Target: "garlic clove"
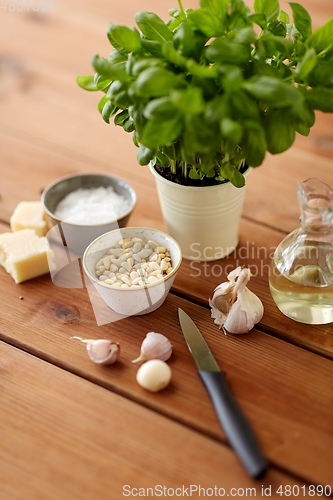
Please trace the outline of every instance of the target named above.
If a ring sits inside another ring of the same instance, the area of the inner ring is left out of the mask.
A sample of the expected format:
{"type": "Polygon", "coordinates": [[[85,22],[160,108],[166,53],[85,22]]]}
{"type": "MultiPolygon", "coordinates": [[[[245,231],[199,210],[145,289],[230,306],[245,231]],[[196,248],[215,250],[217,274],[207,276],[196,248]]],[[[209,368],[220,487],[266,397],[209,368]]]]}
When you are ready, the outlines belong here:
{"type": "Polygon", "coordinates": [[[75,336],[70,339],[76,339],[86,344],[87,351],[89,356],[91,360],[98,364],[105,365],[110,365],[116,362],[119,356],[120,348],[119,344],[105,339],[91,340],[93,339],[84,339],[75,336]]]}
{"type": "Polygon", "coordinates": [[[211,308],[211,315],[215,323],[226,332],[236,334],[245,333],[251,330],[255,324],[261,320],[264,310],[262,303],[258,297],[245,286],[251,277],[251,273],[249,269],[242,269],[239,267],[230,273],[227,277],[229,281],[221,284],[215,289],[212,300],[208,300],[211,308]]]}
{"type": "Polygon", "coordinates": [[[254,326],[254,325],[260,321],[263,315],[264,311],[263,305],[259,298],[255,294],[245,287],[244,290],[239,292],[239,296],[233,305],[227,318],[224,324],[224,328],[230,333],[237,334],[248,333],[254,326]]]}
{"type": "Polygon", "coordinates": [[[141,348],[141,353],[139,357],[131,362],[135,363],[152,359],[158,359],[163,361],[167,361],[170,357],[172,353],[172,346],[169,340],[163,335],[159,333],[153,332],[149,332],[146,336],[142,343],[141,348]]]}
{"type": "Polygon", "coordinates": [[[172,373],[170,368],[164,361],[157,359],[151,359],[141,365],[137,373],[136,378],[140,386],[152,392],[157,392],[165,388],[170,382],[172,373]]]}
{"type": "Polygon", "coordinates": [[[225,318],[228,313],[231,306],[235,300],[236,296],[235,288],[236,284],[235,280],[238,278],[241,272],[241,267],[239,267],[230,272],[227,277],[228,281],[221,284],[215,288],[212,300],[209,299],[209,304],[214,310],[215,317],[221,319],[225,318]]]}

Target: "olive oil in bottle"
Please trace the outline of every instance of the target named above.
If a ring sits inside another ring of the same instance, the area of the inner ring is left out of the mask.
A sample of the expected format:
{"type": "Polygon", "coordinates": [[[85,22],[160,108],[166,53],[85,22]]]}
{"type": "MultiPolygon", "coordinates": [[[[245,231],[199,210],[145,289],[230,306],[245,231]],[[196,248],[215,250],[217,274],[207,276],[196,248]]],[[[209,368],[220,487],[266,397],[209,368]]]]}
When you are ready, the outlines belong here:
{"type": "Polygon", "coordinates": [[[290,234],[280,243],[275,252],[271,263],[269,283],[272,296],[279,309],[287,316],[297,321],[309,324],[324,324],[333,322],[333,233],[332,229],[333,217],[333,188],[317,178],[312,178],[298,184],[298,196],[301,208],[301,227],[290,234]]]}

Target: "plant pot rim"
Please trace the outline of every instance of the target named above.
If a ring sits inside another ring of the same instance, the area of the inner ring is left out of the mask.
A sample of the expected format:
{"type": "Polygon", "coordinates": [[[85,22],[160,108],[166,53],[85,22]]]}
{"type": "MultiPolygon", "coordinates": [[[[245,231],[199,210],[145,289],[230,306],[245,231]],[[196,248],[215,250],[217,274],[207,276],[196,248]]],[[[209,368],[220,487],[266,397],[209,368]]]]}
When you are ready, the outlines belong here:
{"type": "MultiPolygon", "coordinates": [[[[243,189],[241,188],[237,188],[230,183],[230,181],[216,185],[208,186],[188,186],[171,181],[165,178],[157,172],[154,166],[149,161],[149,168],[153,175],[160,180],[160,181],[170,185],[171,184],[176,188],[184,190],[200,191],[209,190],[215,190],[226,189],[230,186],[232,186],[236,189],[243,189]]],[[[246,178],[253,168],[249,166],[243,174],[245,178],[246,178]]]]}

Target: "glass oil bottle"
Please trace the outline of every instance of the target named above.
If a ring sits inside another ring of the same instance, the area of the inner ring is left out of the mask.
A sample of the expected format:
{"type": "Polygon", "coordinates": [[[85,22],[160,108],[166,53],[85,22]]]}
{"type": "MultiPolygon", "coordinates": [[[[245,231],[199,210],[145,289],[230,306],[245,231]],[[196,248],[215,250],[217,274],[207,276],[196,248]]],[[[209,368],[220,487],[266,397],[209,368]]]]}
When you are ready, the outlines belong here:
{"type": "Polygon", "coordinates": [[[329,185],[317,178],[311,178],[303,182],[299,182],[297,191],[301,212],[300,227],[288,235],[276,249],[271,264],[269,282],[272,296],[279,309],[287,316],[297,321],[309,324],[325,324],[333,322],[333,188],[329,185]]]}

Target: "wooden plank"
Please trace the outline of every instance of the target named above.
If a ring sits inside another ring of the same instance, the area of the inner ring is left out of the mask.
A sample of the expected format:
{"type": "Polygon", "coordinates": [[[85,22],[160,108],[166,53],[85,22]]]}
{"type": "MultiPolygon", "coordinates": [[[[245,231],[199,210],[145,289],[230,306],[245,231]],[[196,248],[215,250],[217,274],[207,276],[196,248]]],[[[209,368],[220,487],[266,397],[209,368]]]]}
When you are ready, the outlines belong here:
{"type": "Polygon", "coordinates": [[[225,437],[218,423],[208,397],[196,373],[196,368],[178,326],[177,308],[182,307],[197,323],[221,367],[226,370],[231,387],[237,399],[251,422],[267,456],[273,464],[308,481],[322,484],[332,482],[331,453],[333,442],[333,432],[331,421],[333,406],[333,362],[255,330],[244,336],[224,336],[213,323],[208,310],[170,294],[162,307],[149,315],[128,318],[98,327],[85,289],[71,290],[55,287],[47,276],[16,285],[4,271],[0,269],[2,286],[0,291],[1,313],[0,335],[1,339],[127,397],[225,443],[225,437]],[[173,372],[173,382],[167,392],[153,395],[140,388],[135,381],[137,367],[130,362],[138,355],[142,340],[148,331],[155,331],[165,334],[174,345],[174,353],[170,361],[173,372]],[[109,338],[121,343],[121,357],[119,362],[109,369],[94,365],[87,356],[84,346],[69,338],[76,335],[85,338],[109,338]]]}
{"type": "MultiPolygon", "coordinates": [[[[333,338],[331,332],[331,325],[309,326],[305,329],[303,325],[287,318],[280,313],[272,299],[268,284],[268,270],[273,251],[286,234],[243,218],[240,229],[240,242],[237,250],[229,258],[208,264],[201,264],[184,261],[173,289],[176,293],[187,297],[207,307],[214,288],[225,279],[226,273],[238,265],[249,266],[255,276],[251,279],[251,288],[264,302],[265,312],[261,327],[279,337],[291,341],[296,344],[331,357],[333,356],[333,338]]],[[[2,178],[0,189],[0,220],[8,221],[15,207],[20,201],[38,199],[43,188],[60,176],[71,173],[96,170],[100,172],[99,165],[93,168],[85,158],[78,160],[68,159],[63,152],[52,152],[40,146],[0,134],[0,149],[1,153],[0,174],[2,178]],[[24,186],[18,185],[17,179],[25,178],[24,186]],[[32,172],[27,178],[26,171],[32,172]]],[[[164,231],[164,226],[154,181],[147,168],[139,167],[142,175],[135,177],[125,173],[123,177],[132,184],[138,194],[138,204],[128,224],[135,226],[153,227],[164,231]]],[[[254,209],[259,211],[262,219],[266,213],[263,204],[256,201],[265,195],[257,189],[258,183],[250,183],[248,191],[255,190],[251,198],[255,203],[254,209]]],[[[246,203],[252,193],[247,192],[244,213],[249,214],[252,210],[246,203]]],[[[278,203],[272,203],[273,210],[278,211],[284,209],[278,203]]],[[[109,173],[117,175],[117,170],[109,167],[109,173]]],[[[271,192],[268,200],[275,200],[271,192]]],[[[285,219],[289,217],[288,212],[284,211],[285,219]]],[[[276,167],[275,176],[280,175],[276,167]]],[[[295,214],[295,227],[298,222],[295,214]]],[[[290,189],[289,196],[293,196],[290,189]]],[[[209,248],[206,253],[209,257],[209,248]]],[[[258,172],[256,170],[250,177],[258,172]]]]}
{"type": "Polygon", "coordinates": [[[297,198],[297,182],[305,180],[310,177],[319,177],[328,184],[333,185],[333,160],[329,158],[320,158],[313,153],[295,148],[291,148],[288,152],[277,156],[268,155],[263,166],[253,170],[247,179],[247,188],[243,211],[246,216],[252,219],[283,231],[287,233],[299,227],[300,210],[297,198]]]}
{"type": "Polygon", "coordinates": [[[209,492],[208,488],[224,488],[227,494],[237,491],[230,488],[253,488],[251,496],[257,491],[259,496],[263,488],[272,488],[272,499],[280,498],[276,492],[281,484],[283,492],[287,485],[296,485],[310,497],[307,485],[273,469],[260,482],[249,479],[231,450],[217,442],[117,395],[5,344],[0,343],[1,360],[0,395],[0,427],[1,437],[0,460],[0,491],[2,500],[73,500],[110,499],[119,500],[131,489],[137,497],[141,488],[151,494],[157,485],[163,487],[190,491],[193,484],[193,499],[201,497],[194,489],[196,485],[209,492]]]}

